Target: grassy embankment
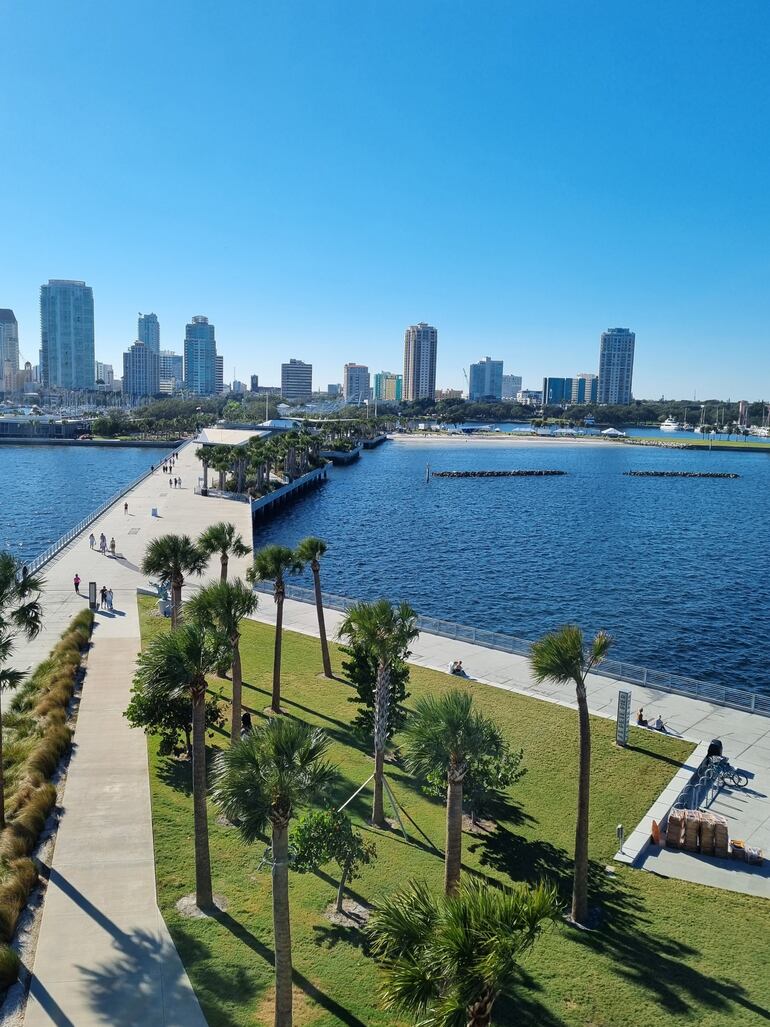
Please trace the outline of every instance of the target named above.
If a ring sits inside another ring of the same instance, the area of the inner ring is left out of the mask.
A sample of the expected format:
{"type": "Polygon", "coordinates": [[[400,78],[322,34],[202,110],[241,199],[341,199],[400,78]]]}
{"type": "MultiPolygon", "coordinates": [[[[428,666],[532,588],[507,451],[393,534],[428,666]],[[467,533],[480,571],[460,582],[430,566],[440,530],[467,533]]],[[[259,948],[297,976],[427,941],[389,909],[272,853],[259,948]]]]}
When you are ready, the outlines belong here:
{"type": "MultiPolygon", "coordinates": [[[[618,822],[633,828],[692,747],[685,742],[632,728],[629,748],[615,747],[613,722],[593,717],[591,844],[594,895],[600,897],[604,915],[599,931],[584,934],[560,925],[549,931],[528,959],[515,1001],[497,1004],[495,1024],[549,1027],[560,1025],[657,1027],[666,1019],[709,1027],[756,1024],[769,1015],[770,983],[764,965],[763,940],[770,930],[770,905],[752,898],[663,879],[616,865],[611,875],[604,870],[616,849],[615,828],[618,822]]],[[[267,844],[245,845],[235,830],[216,824],[216,809],[209,809],[214,891],[227,897],[229,910],[215,920],[183,920],[174,907],[178,899],[193,890],[192,816],[188,763],[159,758],[155,739],[149,745],[159,901],[211,1027],[238,1027],[272,1023],[272,935],[269,873],[258,866],[267,844]]],[[[569,895],[576,791],[577,727],[575,711],[478,684],[469,685],[480,708],[502,725],[511,743],[524,749],[527,774],[512,790],[494,833],[464,836],[464,866],[503,881],[549,877],[559,882],[566,900],[569,895]]],[[[340,1024],[383,1027],[401,1022],[382,1008],[377,993],[379,970],[365,954],[357,931],[333,926],[323,914],[335,891],[336,871],[332,864],[316,875],[291,875],[291,891],[297,1024],[327,1027],[340,1024]]],[[[332,738],[331,757],[341,770],[334,801],[346,799],[371,773],[371,757],[348,727],[354,712],[349,685],[319,678],[318,641],[287,632],[284,644],[283,706],[289,714],[324,728],[332,738]]],[[[440,888],[443,860],[410,825],[408,846],[398,832],[373,832],[366,824],[371,793],[367,789],[349,806],[358,826],[376,841],[378,858],[353,885],[355,896],[366,904],[412,878],[424,878],[440,888]]],[[[270,697],[273,632],[268,626],[246,623],[243,634],[244,698],[257,723],[270,697]]],[[[439,849],[443,845],[444,807],[424,794],[399,767],[388,769],[395,792],[412,818],[439,849]]],[[[463,685],[445,674],[414,668],[411,695],[463,685]]],[[[168,624],[150,615],[151,601],[141,600],[143,642],[168,624]]],[[[212,750],[228,743],[224,733],[211,738],[212,750]]],[[[216,679],[211,685],[226,692],[230,683],[216,679]]]]}
{"type": "Polygon", "coordinates": [[[56,789],[51,780],[70,744],[71,729],[67,722],[67,707],[75,689],[85,647],[90,637],[94,616],[90,610],[84,610],[75,617],[48,657],[14,694],[2,718],[6,827],[0,834],[0,986],[0,992],[16,979],[19,966],[17,954],[7,945],[13,937],[17,921],[38,878],[37,868],[30,856],[56,800],[56,789]]]}

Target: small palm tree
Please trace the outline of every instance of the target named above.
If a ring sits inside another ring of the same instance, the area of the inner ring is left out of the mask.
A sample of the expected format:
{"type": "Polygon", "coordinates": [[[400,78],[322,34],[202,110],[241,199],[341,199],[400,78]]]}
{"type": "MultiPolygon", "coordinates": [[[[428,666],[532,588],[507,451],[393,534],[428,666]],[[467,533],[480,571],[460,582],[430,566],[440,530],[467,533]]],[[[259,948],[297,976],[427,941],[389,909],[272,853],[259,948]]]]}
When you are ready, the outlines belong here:
{"type": "Polygon", "coordinates": [[[250,581],[273,581],[274,599],[276,606],[276,617],[271,708],[274,713],[280,714],[281,683],[280,679],[281,669],[283,605],[285,600],[285,575],[292,573],[297,573],[300,569],[294,550],[275,544],[270,544],[255,552],[254,563],[247,575],[250,581]]]}
{"type": "Polygon", "coordinates": [[[549,679],[559,683],[575,682],[579,722],[579,766],[573,890],[571,917],[576,923],[585,924],[588,908],[588,845],[591,741],[586,689],[586,678],[589,672],[604,659],[614,640],[607,632],[599,631],[586,651],[581,629],[575,625],[565,625],[559,630],[546,635],[532,646],[530,662],[535,679],[539,683],[549,679]]]}
{"type": "Polygon", "coordinates": [[[543,883],[533,887],[521,884],[511,888],[500,888],[484,880],[472,878],[465,880],[453,896],[434,896],[424,883],[412,883],[376,906],[365,930],[372,942],[373,953],[385,962],[386,980],[383,990],[386,1006],[408,1017],[419,1018],[421,1023],[433,1027],[489,1027],[494,1004],[501,995],[511,993],[516,982],[520,959],[534,944],[546,925],[560,915],[556,889],[543,883]]]}
{"type": "Polygon", "coordinates": [[[176,628],[179,623],[182,601],[181,595],[186,575],[193,574],[200,576],[205,569],[207,557],[188,535],[179,535],[167,534],[152,540],[147,546],[142,564],[143,573],[156,576],[171,585],[171,611],[172,627],[176,628]]]}
{"type": "Polygon", "coordinates": [[[334,768],[324,759],[329,743],[325,733],[300,721],[282,718],[270,720],[218,755],[214,765],[212,798],[228,819],[237,824],[246,842],[255,842],[270,826],[272,837],[272,889],[275,955],[275,1027],[290,1027],[292,1020],[292,965],[288,878],[289,860],[288,825],[299,809],[325,794],[335,773],[334,768]]]}
{"type": "Polygon", "coordinates": [[[310,565],[313,576],[316,608],[318,621],[324,675],[328,678],[332,677],[332,671],[327,637],[326,633],[320,576],[320,560],[327,551],[327,544],[322,540],[315,537],[307,537],[299,542],[295,552],[298,560],[303,566],[310,565]]]}
{"type": "Polygon", "coordinates": [[[416,701],[414,713],[406,724],[404,746],[407,768],[414,774],[425,779],[443,777],[447,785],[447,801],[444,887],[447,895],[456,891],[460,880],[462,853],[462,825],[463,781],[468,769],[468,759],[475,754],[499,750],[502,743],[500,730],[493,722],[474,710],[472,696],[467,692],[456,689],[441,696],[426,695],[416,701]]]}
{"type": "Polygon", "coordinates": [[[222,582],[227,581],[229,557],[247,557],[251,552],[251,548],[245,543],[233,524],[226,522],[218,522],[208,527],[199,537],[197,541],[198,547],[208,556],[219,554],[221,567],[220,578],[222,582]]]}
{"type": "Polygon", "coordinates": [[[238,578],[231,582],[223,581],[213,583],[200,590],[186,605],[185,610],[187,615],[204,626],[213,622],[227,639],[231,651],[232,679],[231,743],[237,741],[240,736],[242,704],[242,674],[240,650],[240,625],[242,620],[255,612],[258,605],[258,596],[238,578]]]}
{"type": "MultiPolygon", "coordinates": [[[[40,594],[45,582],[40,578],[23,574],[21,564],[8,552],[0,552],[0,693],[7,688],[17,687],[23,679],[23,674],[5,666],[15,651],[16,640],[20,637],[32,640],[39,632],[42,625],[42,607],[40,601],[40,594]]],[[[3,757],[2,746],[2,709],[0,705],[0,828],[5,828],[5,813],[3,757]]]]}
{"type": "Polygon", "coordinates": [[[192,621],[177,630],[156,635],[139,659],[135,682],[150,695],[176,698],[185,693],[190,694],[192,705],[192,787],[193,791],[196,903],[200,909],[210,908],[213,903],[211,877],[206,799],[207,787],[205,741],[205,718],[206,675],[214,671],[219,655],[219,648],[215,636],[198,623],[192,621]]]}
{"type": "Polygon", "coordinates": [[[350,608],[338,630],[339,636],[345,638],[352,644],[360,644],[374,655],[377,661],[377,681],[375,691],[374,754],[375,759],[372,822],[377,827],[385,827],[383,792],[384,761],[390,706],[390,675],[393,662],[399,658],[419,633],[416,624],[416,614],[410,605],[404,602],[395,608],[384,598],[371,603],[359,602],[350,608]]]}

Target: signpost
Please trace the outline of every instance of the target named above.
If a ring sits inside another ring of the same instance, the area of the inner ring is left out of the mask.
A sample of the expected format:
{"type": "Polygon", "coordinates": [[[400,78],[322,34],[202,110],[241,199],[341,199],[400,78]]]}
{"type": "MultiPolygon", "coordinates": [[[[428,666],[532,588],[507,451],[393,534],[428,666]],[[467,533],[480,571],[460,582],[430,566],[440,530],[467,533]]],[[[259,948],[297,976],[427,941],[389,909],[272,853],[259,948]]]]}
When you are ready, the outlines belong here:
{"type": "Polygon", "coordinates": [[[628,739],[630,714],[631,710],[631,690],[619,690],[618,695],[617,710],[616,741],[617,745],[626,746],[628,739]]]}

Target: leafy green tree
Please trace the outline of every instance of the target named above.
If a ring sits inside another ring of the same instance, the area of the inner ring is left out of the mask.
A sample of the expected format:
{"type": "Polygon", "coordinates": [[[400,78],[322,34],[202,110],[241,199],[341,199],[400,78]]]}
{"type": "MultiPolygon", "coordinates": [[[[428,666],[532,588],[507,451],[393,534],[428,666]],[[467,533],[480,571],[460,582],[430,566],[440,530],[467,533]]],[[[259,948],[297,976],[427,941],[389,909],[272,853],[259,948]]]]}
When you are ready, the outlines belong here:
{"type": "Polygon", "coordinates": [[[219,654],[217,640],[198,623],[192,622],[169,632],[163,632],[155,636],[139,658],[135,684],[157,702],[190,696],[192,708],[192,789],[193,793],[196,901],[199,908],[206,909],[213,905],[206,800],[207,789],[205,741],[206,721],[206,675],[214,670],[219,654]]]}
{"type": "Polygon", "coordinates": [[[573,890],[571,916],[576,923],[585,924],[588,910],[588,868],[590,769],[591,749],[590,722],[587,702],[586,677],[606,656],[614,639],[604,631],[599,631],[586,651],[582,630],[577,625],[565,625],[557,631],[549,633],[533,644],[530,659],[533,675],[538,683],[551,679],[560,684],[571,682],[575,683],[579,724],[579,766],[573,890]]]}
{"type": "Polygon", "coordinates": [[[394,661],[404,661],[408,653],[408,647],[418,634],[416,612],[404,601],[395,608],[384,598],[371,603],[359,602],[350,607],[338,631],[340,637],[346,638],[353,647],[363,648],[376,662],[377,670],[374,697],[374,757],[375,761],[372,823],[379,827],[385,827],[383,787],[385,748],[389,734],[391,705],[391,692],[390,681],[394,661]]]}
{"type": "Polygon", "coordinates": [[[203,625],[214,623],[219,633],[227,640],[232,669],[231,743],[240,737],[242,705],[242,672],[240,648],[241,622],[256,611],[258,604],[258,596],[238,578],[231,582],[224,580],[210,584],[199,591],[186,605],[185,610],[188,615],[203,625]]]}
{"type": "Polygon", "coordinates": [[[322,592],[320,580],[320,561],[327,551],[327,544],[322,540],[315,537],[307,537],[298,543],[295,553],[298,563],[304,567],[310,565],[313,577],[315,600],[319,630],[324,675],[328,678],[333,677],[332,672],[329,649],[325,625],[322,592]]]}
{"type": "Polygon", "coordinates": [[[462,823],[463,783],[469,767],[469,760],[477,753],[505,752],[505,743],[499,729],[491,720],[473,709],[473,701],[469,692],[455,689],[440,696],[426,695],[416,701],[414,712],[407,722],[404,741],[405,762],[408,770],[421,778],[435,781],[439,776],[445,781],[447,802],[444,886],[447,894],[453,893],[459,885],[462,854],[462,823]]]}
{"type": "MultiPolygon", "coordinates": [[[[0,695],[5,689],[17,687],[23,679],[22,674],[6,665],[14,654],[17,642],[21,638],[29,640],[38,635],[42,625],[42,609],[40,597],[44,584],[43,578],[24,574],[21,564],[9,552],[0,552],[0,695]]],[[[2,709],[0,705],[0,829],[5,827],[5,788],[2,746],[2,709]]]]}
{"type": "Polygon", "coordinates": [[[375,845],[364,838],[359,831],[354,830],[351,822],[344,812],[330,809],[310,811],[301,819],[291,838],[294,855],[292,866],[295,871],[302,873],[312,871],[330,861],[336,862],[340,871],[340,877],[336,900],[336,912],[343,912],[344,889],[347,883],[359,876],[361,867],[370,863],[376,855],[375,845]]]}
{"type": "Polygon", "coordinates": [[[197,545],[208,557],[218,553],[220,560],[220,582],[227,582],[229,560],[231,556],[241,558],[248,556],[251,552],[251,547],[245,544],[242,537],[233,524],[226,522],[218,522],[208,527],[198,538],[197,545]]]}
{"type": "MultiPolygon", "coordinates": [[[[160,755],[172,755],[177,749],[183,734],[185,751],[192,759],[192,708],[189,696],[184,692],[171,696],[159,691],[148,691],[136,681],[132,688],[130,702],[124,714],[132,727],[142,728],[146,734],[157,734],[160,738],[159,750],[160,755]]],[[[218,696],[208,695],[205,701],[205,727],[208,732],[222,728],[224,724],[223,703],[218,696]]]]}
{"type": "MultiPolygon", "coordinates": [[[[354,729],[362,736],[371,736],[374,730],[375,714],[375,698],[378,669],[378,657],[364,641],[356,640],[349,645],[340,647],[346,658],[342,663],[342,672],[353,687],[355,694],[348,697],[347,701],[357,706],[357,712],[352,722],[354,729]]],[[[388,741],[402,729],[407,717],[407,710],[404,704],[408,698],[409,667],[405,659],[394,658],[390,668],[389,689],[389,713],[386,737],[388,741]]],[[[410,655],[407,649],[405,656],[410,655]]]]}
{"type": "MultiPolygon", "coordinates": [[[[467,811],[472,824],[478,824],[478,819],[493,812],[495,804],[506,790],[523,777],[527,770],[522,767],[523,750],[513,751],[500,733],[492,740],[488,751],[468,753],[466,761],[467,768],[463,781],[463,806],[467,811]]],[[[447,791],[447,776],[444,766],[426,776],[426,790],[431,794],[444,797],[447,791]]]]}
{"type": "Polygon", "coordinates": [[[285,576],[296,573],[301,569],[294,551],[286,547],[275,544],[270,544],[257,551],[254,557],[254,562],[247,575],[250,581],[271,581],[273,585],[273,594],[276,607],[276,617],[271,708],[274,713],[280,714],[282,637],[283,608],[285,599],[285,576]]]}
{"type": "Polygon", "coordinates": [[[166,534],[152,540],[147,546],[142,564],[143,573],[156,576],[171,586],[171,611],[172,627],[176,628],[179,623],[182,601],[181,595],[186,575],[193,574],[200,576],[206,568],[207,557],[188,535],[166,534]]]}
{"type": "Polygon", "coordinates": [[[255,842],[270,826],[272,838],[272,882],[275,966],[275,1027],[290,1027],[292,1020],[292,961],[288,880],[289,860],[288,834],[290,821],[300,809],[326,794],[336,772],[325,758],[329,742],[324,732],[301,721],[286,718],[270,719],[218,755],[213,768],[212,798],[228,819],[237,824],[244,841],[255,842]]]}
{"type": "Polygon", "coordinates": [[[434,896],[423,882],[413,882],[376,905],[365,930],[372,943],[372,953],[383,961],[386,973],[383,994],[387,1007],[428,1027],[490,1027],[494,1004],[501,995],[511,995],[518,979],[521,959],[533,946],[545,927],[561,913],[555,888],[541,883],[535,887],[519,884],[512,888],[500,888],[485,880],[473,878],[465,880],[454,895],[434,896]]]}

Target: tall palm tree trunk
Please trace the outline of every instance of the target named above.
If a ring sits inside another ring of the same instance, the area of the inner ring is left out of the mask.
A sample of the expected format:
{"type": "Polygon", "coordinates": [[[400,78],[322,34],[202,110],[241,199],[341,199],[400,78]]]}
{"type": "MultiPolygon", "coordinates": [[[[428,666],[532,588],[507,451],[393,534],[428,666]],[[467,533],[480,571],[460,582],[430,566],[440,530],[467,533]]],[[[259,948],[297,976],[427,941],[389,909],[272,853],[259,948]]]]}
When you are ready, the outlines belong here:
{"type": "Polygon", "coordinates": [[[231,731],[231,744],[236,742],[240,737],[240,733],[242,709],[242,669],[238,635],[230,640],[233,647],[232,670],[232,708],[231,731]]]}
{"type": "Polygon", "coordinates": [[[444,888],[447,895],[454,894],[459,886],[461,869],[462,847],[462,821],[463,777],[450,769],[448,779],[445,854],[445,865],[444,888]]]}
{"type": "Polygon", "coordinates": [[[276,596],[276,618],[273,673],[273,683],[271,707],[274,713],[280,714],[281,684],[280,680],[281,668],[282,636],[283,602],[283,594],[279,592],[276,596]]]}
{"type": "Polygon", "coordinates": [[[574,874],[571,917],[577,923],[585,923],[587,915],[588,899],[588,839],[591,743],[590,738],[590,725],[585,688],[578,686],[577,697],[579,720],[579,760],[578,801],[575,846],[574,874]]]}
{"type": "Polygon", "coordinates": [[[375,756],[374,787],[372,815],[372,824],[378,827],[385,827],[383,786],[385,746],[387,741],[390,697],[390,668],[388,664],[381,661],[378,666],[375,700],[374,752],[375,756]]]}
{"type": "Polygon", "coordinates": [[[275,1027],[292,1027],[292,956],[289,905],[288,845],[288,823],[272,822],[272,852],[273,856],[272,879],[273,918],[275,953],[275,985],[276,989],[274,1023],[275,1027]]]}
{"type": "Polygon", "coordinates": [[[192,702],[193,749],[192,763],[196,896],[196,903],[200,909],[210,908],[213,902],[207,818],[206,795],[207,790],[205,752],[205,682],[193,689],[192,702]]]}
{"type": "Polygon", "coordinates": [[[492,1022],[492,1012],[495,1000],[497,996],[491,989],[487,988],[475,1003],[468,1008],[467,1019],[467,1027],[489,1027],[492,1022]]]}
{"type": "Polygon", "coordinates": [[[220,559],[221,566],[220,575],[220,582],[224,583],[227,581],[228,571],[228,566],[229,558],[227,552],[222,552],[220,559]]]}
{"type": "Polygon", "coordinates": [[[313,561],[311,565],[314,582],[314,588],[320,639],[324,675],[328,678],[332,677],[329,649],[325,626],[325,621],[320,580],[320,567],[317,561],[313,561]]]}
{"type": "Polygon", "coordinates": [[[203,487],[205,491],[208,491],[208,471],[209,467],[208,463],[205,459],[203,462],[203,487]]]}
{"type": "Polygon", "coordinates": [[[180,576],[173,576],[171,583],[171,620],[172,630],[179,626],[182,601],[182,596],[183,578],[180,576]]]}

